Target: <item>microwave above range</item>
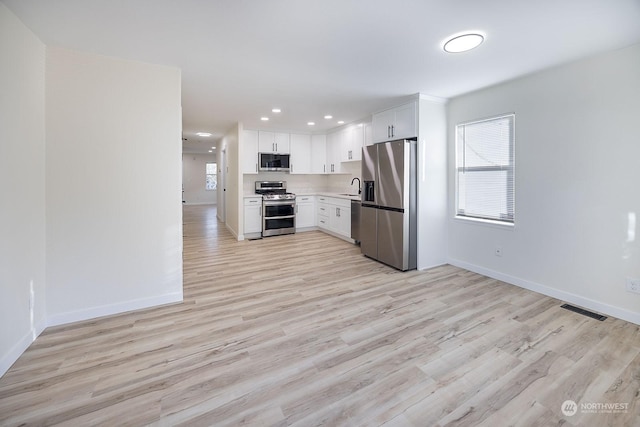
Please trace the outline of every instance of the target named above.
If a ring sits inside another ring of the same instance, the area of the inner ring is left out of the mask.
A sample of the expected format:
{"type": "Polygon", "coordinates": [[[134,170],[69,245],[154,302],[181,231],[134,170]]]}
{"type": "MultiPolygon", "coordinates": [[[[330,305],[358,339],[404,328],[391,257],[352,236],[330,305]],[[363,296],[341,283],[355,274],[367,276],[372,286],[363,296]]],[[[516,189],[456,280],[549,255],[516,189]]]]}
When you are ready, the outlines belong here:
{"type": "Polygon", "coordinates": [[[288,172],[290,169],[290,154],[266,153],[258,153],[259,161],[259,171],[284,171],[288,172]]]}

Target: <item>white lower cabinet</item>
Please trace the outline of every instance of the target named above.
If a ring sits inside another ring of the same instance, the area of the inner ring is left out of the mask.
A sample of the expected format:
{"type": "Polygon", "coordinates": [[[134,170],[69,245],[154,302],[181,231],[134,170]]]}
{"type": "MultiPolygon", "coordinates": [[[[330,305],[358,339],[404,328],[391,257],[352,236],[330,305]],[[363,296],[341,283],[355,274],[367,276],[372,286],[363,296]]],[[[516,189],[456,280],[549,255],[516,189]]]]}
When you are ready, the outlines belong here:
{"type": "Polygon", "coordinates": [[[315,196],[296,196],[296,230],[316,226],[316,215],[315,196]]]}
{"type": "Polygon", "coordinates": [[[326,201],[328,197],[319,196],[317,199],[317,217],[318,227],[322,229],[329,229],[329,207],[326,201]]]}
{"type": "Polygon", "coordinates": [[[262,234],[262,197],[246,197],[244,200],[244,235],[262,234]]]}
{"type": "Polygon", "coordinates": [[[334,205],[330,205],[329,228],[333,231],[339,234],[350,238],[351,226],[351,211],[350,206],[348,207],[334,205]]]}
{"type": "Polygon", "coordinates": [[[318,227],[331,232],[347,239],[351,239],[351,201],[348,199],[336,198],[324,196],[318,196],[317,203],[318,227]]]}

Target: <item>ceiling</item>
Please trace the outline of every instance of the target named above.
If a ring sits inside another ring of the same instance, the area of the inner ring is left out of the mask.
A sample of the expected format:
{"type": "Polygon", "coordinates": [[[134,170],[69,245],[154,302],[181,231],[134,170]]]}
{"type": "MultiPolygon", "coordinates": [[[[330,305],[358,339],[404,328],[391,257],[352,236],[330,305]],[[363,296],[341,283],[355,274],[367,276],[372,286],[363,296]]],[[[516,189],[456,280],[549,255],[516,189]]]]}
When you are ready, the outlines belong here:
{"type": "Polygon", "coordinates": [[[182,70],[183,148],[185,152],[205,151],[216,145],[224,133],[240,120],[245,127],[304,132],[323,132],[338,125],[336,120],[354,121],[391,106],[418,92],[436,97],[449,98],[519,76],[609,50],[640,43],[640,0],[455,0],[51,0],[1,0],[46,44],[145,62],[175,66],[182,70]],[[484,44],[468,53],[448,54],[441,49],[446,37],[467,30],[480,31],[486,35],[484,44]],[[213,133],[208,139],[194,135],[200,131],[213,133]],[[278,115],[270,112],[275,106],[283,110],[278,115]],[[268,115],[269,122],[259,120],[268,115]],[[322,118],[329,113],[334,119],[322,118]]]}

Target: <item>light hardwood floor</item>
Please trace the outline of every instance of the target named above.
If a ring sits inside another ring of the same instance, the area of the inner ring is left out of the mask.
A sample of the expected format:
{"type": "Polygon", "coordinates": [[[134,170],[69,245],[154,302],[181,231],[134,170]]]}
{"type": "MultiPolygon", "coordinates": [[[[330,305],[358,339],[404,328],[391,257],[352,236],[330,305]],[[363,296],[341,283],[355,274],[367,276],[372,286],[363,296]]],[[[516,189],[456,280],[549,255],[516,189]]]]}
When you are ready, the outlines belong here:
{"type": "Polygon", "coordinates": [[[0,425],[57,425],[314,426],[318,425],[341,426],[479,426],[640,426],[640,327],[611,317],[601,322],[561,309],[559,301],[451,266],[402,273],[361,256],[357,247],[317,231],[237,243],[218,221],[211,206],[184,207],[184,303],[176,304],[47,329],[0,380],[0,425]],[[564,416],[560,405],[568,399],[578,403],[576,415],[564,416]],[[607,413],[593,405],[618,403],[622,413],[607,413]],[[597,413],[588,413],[579,405],[587,403],[597,413]]]}

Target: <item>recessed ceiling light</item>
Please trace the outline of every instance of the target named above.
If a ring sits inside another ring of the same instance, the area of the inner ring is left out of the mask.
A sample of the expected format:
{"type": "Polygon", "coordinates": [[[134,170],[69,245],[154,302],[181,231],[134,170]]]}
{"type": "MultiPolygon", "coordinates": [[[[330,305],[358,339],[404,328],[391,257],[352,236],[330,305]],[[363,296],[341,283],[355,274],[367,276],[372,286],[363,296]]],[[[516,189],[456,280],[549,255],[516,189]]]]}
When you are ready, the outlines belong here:
{"type": "Polygon", "coordinates": [[[315,124],[315,122],[311,121],[310,120],[307,124],[310,126],[316,125],[315,124]]]}
{"type": "Polygon", "coordinates": [[[267,121],[270,119],[267,117],[261,117],[261,120],[263,121],[267,121]]]}
{"type": "Polygon", "coordinates": [[[215,150],[217,148],[215,147],[211,147],[212,150],[215,150]]]}
{"type": "Polygon", "coordinates": [[[336,123],[340,124],[342,124],[346,123],[342,120],[341,120],[336,123]]]}
{"type": "Polygon", "coordinates": [[[325,114],[324,119],[331,119],[334,117],[331,115],[326,115],[325,114]]]}
{"type": "Polygon", "coordinates": [[[273,108],[272,111],[274,113],[281,113],[281,109],[277,108],[273,108]]]}
{"type": "Polygon", "coordinates": [[[210,150],[207,152],[211,153],[214,151],[210,150]]]}
{"type": "Polygon", "coordinates": [[[208,137],[212,136],[212,134],[207,132],[197,132],[196,135],[202,137],[208,137]]]}
{"type": "Polygon", "coordinates": [[[451,53],[458,53],[468,51],[475,48],[481,44],[484,40],[484,36],[478,33],[465,33],[450,38],[444,43],[443,48],[446,52],[451,53]]]}

